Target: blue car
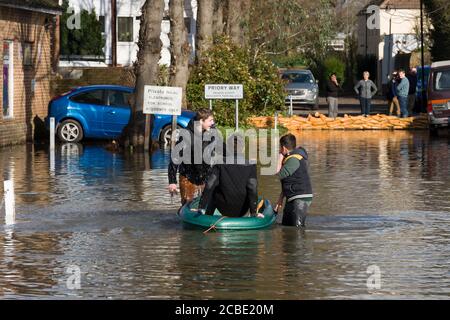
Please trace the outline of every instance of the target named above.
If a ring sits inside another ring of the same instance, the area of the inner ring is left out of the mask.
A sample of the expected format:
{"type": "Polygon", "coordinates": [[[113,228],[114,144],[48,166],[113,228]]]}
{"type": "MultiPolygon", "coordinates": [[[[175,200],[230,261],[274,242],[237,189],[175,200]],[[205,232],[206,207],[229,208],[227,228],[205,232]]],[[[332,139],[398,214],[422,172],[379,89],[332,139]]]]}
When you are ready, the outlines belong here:
{"type": "MultiPolygon", "coordinates": [[[[114,139],[118,138],[129,121],[131,114],[131,109],[129,103],[129,96],[133,93],[134,88],[124,86],[110,85],[95,85],[89,86],[79,87],[52,99],[49,104],[48,109],[48,116],[45,121],[48,129],[50,116],[55,118],[57,136],[63,142],[77,142],[85,138],[114,139]]],[[[171,132],[172,116],[155,114],[153,119],[152,140],[158,140],[165,144],[170,141],[171,132]]],[[[195,116],[195,112],[183,110],[180,116],[177,117],[177,124],[179,128],[185,128],[191,119],[195,116]]]]}

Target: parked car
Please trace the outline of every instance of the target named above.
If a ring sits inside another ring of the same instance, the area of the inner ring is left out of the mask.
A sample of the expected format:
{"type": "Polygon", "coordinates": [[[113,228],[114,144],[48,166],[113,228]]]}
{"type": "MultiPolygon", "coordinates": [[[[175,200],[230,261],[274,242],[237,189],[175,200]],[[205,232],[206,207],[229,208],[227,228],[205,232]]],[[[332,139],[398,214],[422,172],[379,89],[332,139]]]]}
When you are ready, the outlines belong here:
{"type": "Polygon", "coordinates": [[[319,108],[318,107],[319,91],[318,83],[315,79],[312,72],[309,70],[293,70],[288,70],[282,71],[282,79],[287,81],[285,88],[286,92],[286,96],[285,103],[290,104],[291,97],[293,105],[305,105],[315,109],[319,108]]]}
{"type": "Polygon", "coordinates": [[[430,129],[432,133],[436,133],[439,127],[449,127],[450,119],[450,61],[441,61],[432,63],[429,77],[427,94],[428,98],[427,110],[430,123],[430,129]]]}
{"type": "MultiPolygon", "coordinates": [[[[48,116],[46,119],[47,128],[49,128],[49,118],[54,116],[56,125],[56,133],[59,139],[64,142],[77,142],[85,138],[114,139],[119,137],[130,119],[131,113],[131,109],[128,100],[134,89],[130,87],[113,85],[95,85],[79,87],[52,99],[49,104],[48,109],[48,116]]],[[[158,140],[164,143],[170,142],[171,132],[172,116],[156,114],[153,118],[153,127],[151,135],[153,140],[158,140]]],[[[191,119],[194,117],[195,113],[188,110],[183,110],[180,116],[177,117],[177,124],[178,128],[185,128],[191,119]]]]}

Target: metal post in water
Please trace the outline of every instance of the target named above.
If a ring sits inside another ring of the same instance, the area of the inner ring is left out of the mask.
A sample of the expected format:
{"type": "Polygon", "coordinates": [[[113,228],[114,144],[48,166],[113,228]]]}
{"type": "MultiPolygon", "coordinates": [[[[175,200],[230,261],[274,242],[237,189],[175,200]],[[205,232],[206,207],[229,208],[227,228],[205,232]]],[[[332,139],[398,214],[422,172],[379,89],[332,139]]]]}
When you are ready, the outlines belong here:
{"type": "Polygon", "coordinates": [[[15,207],[14,188],[13,181],[11,180],[8,180],[4,181],[4,190],[5,212],[5,223],[6,225],[10,225],[15,223],[15,207]]]}
{"type": "Polygon", "coordinates": [[[238,101],[240,100],[236,99],[235,112],[235,126],[236,126],[235,130],[238,131],[239,129],[238,117],[239,113],[238,101]]]}
{"type": "Polygon", "coordinates": [[[50,151],[49,149],[50,157],[50,172],[53,173],[55,169],[55,119],[56,118],[52,117],[50,119],[50,151]]]}
{"type": "Polygon", "coordinates": [[[55,148],[55,119],[56,118],[52,117],[50,119],[50,150],[54,150],[55,148]]]}

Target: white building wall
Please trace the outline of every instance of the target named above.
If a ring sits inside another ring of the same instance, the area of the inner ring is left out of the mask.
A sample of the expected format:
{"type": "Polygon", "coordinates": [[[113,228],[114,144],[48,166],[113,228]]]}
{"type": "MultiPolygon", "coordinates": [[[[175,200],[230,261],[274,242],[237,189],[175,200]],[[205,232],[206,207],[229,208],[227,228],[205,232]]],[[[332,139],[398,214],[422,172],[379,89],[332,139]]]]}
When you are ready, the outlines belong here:
{"type": "MultiPolygon", "coordinates": [[[[140,22],[138,18],[141,14],[141,8],[146,0],[117,0],[117,17],[133,17],[133,41],[129,42],[125,42],[117,41],[117,64],[125,66],[130,66],[135,61],[137,56],[140,22]]],[[[60,66],[64,67],[69,66],[106,66],[112,63],[111,5],[111,0],[69,0],[69,5],[75,9],[75,13],[83,9],[90,10],[95,9],[97,16],[105,16],[105,63],[84,61],[60,62],[60,66]]],[[[188,40],[193,48],[192,53],[194,57],[197,10],[197,0],[185,0],[185,17],[190,17],[190,26],[191,32],[188,36],[188,40]]],[[[163,20],[161,27],[161,36],[162,46],[160,64],[170,65],[170,42],[169,38],[170,28],[170,24],[169,20],[163,20]]],[[[169,10],[169,0],[165,0],[165,11],[169,10]]],[[[117,28],[115,33],[118,35],[117,28]]]]}

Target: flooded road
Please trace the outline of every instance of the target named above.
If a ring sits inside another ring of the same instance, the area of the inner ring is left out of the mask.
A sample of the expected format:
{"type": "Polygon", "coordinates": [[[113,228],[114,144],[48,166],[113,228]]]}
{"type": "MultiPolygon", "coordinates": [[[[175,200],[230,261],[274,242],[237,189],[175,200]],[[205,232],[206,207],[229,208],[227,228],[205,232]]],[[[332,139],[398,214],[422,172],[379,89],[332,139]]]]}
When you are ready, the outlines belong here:
{"type": "MultiPolygon", "coordinates": [[[[308,218],[306,231],[277,225],[268,230],[202,234],[200,230],[181,225],[175,213],[180,199],[170,197],[166,191],[168,154],[159,150],[150,156],[114,154],[100,145],[61,145],[57,148],[53,165],[46,146],[28,145],[0,149],[0,194],[3,195],[3,180],[10,179],[14,181],[16,199],[16,224],[7,227],[3,223],[3,207],[0,228],[0,298],[153,299],[163,298],[186,299],[338,299],[423,298],[448,299],[450,294],[450,140],[446,137],[430,139],[427,132],[333,132],[309,131],[297,137],[310,154],[311,175],[315,196],[308,218]],[[368,288],[367,283],[375,270],[380,271],[380,288],[368,288]],[[71,282],[79,270],[79,282],[71,282]]],[[[280,190],[279,182],[272,176],[259,176],[259,193],[274,201],[280,190]]]]}

